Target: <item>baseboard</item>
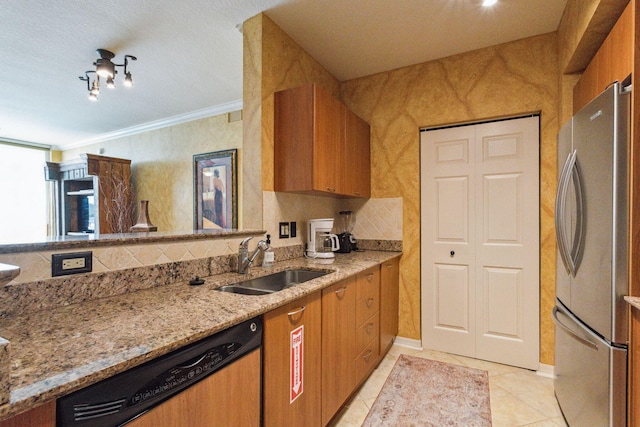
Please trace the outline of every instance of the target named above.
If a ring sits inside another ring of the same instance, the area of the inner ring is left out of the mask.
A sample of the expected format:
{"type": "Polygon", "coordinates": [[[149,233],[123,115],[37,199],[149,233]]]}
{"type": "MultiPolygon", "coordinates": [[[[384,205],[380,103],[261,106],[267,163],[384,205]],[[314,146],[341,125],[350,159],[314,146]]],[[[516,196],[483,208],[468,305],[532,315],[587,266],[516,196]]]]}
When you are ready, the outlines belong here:
{"type": "Polygon", "coordinates": [[[536,372],[537,375],[548,378],[554,379],[555,377],[554,369],[554,365],[549,365],[540,363],[539,366],[538,370],[536,372]]]}
{"type": "Polygon", "coordinates": [[[398,336],[395,339],[394,344],[402,347],[409,348],[415,350],[421,351],[423,350],[421,340],[418,340],[406,338],[398,336]]]}

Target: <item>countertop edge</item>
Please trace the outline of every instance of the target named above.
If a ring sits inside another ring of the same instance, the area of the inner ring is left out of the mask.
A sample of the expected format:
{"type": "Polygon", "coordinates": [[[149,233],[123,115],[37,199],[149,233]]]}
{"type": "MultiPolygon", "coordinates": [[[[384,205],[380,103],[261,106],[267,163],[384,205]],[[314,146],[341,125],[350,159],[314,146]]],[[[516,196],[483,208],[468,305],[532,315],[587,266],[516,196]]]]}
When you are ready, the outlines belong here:
{"type": "Polygon", "coordinates": [[[640,310],[640,297],[629,296],[625,296],[624,298],[626,302],[632,306],[634,308],[640,310]]]}

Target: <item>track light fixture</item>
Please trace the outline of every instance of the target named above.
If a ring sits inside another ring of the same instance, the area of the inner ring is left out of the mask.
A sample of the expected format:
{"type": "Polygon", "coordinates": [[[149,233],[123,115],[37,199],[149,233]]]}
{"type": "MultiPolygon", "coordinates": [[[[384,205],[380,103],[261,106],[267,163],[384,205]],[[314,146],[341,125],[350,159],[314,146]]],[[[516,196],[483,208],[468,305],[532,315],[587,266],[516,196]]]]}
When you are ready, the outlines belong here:
{"type": "Polygon", "coordinates": [[[129,60],[136,61],[137,57],[130,55],[124,55],[124,64],[116,64],[111,61],[115,56],[114,52],[104,49],[97,49],[97,52],[100,57],[92,64],[96,67],[95,70],[86,71],[84,77],[80,75],[79,79],[87,82],[87,89],[89,93],[89,99],[97,102],[97,98],[100,93],[100,82],[101,76],[106,82],[106,86],[111,89],[115,88],[115,84],[114,79],[117,73],[116,67],[124,67],[123,72],[125,75],[124,85],[128,87],[133,86],[133,81],[130,73],[127,69],[129,60]],[[88,74],[95,74],[95,78],[93,81],[88,74]]]}

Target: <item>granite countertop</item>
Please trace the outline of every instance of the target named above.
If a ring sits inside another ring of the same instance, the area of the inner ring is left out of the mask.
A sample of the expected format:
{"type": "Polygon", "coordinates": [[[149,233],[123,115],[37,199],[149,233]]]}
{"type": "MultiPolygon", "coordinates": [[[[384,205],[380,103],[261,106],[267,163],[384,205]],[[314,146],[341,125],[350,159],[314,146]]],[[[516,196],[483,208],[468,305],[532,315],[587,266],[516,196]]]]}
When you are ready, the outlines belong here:
{"type": "Polygon", "coordinates": [[[205,285],[189,286],[186,282],[152,288],[116,296],[8,318],[0,320],[0,335],[10,341],[10,402],[0,407],[1,420],[94,383],[246,320],[254,317],[376,265],[400,256],[399,252],[368,251],[337,255],[334,264],[323,264],[302,258],[277,263],[273,268],[252,267],[248,275],[227,273],[205,278],[205,285]],[[332,271],[325,276],[270,295],[252,296],[213,291],[220,286],[290,268],[304,268],[332,271]]]}
{"type": "Polygon", "coordinates": [[[640,310],[640,297],[626,296],[623,298],[633,307],[640,310]]]}

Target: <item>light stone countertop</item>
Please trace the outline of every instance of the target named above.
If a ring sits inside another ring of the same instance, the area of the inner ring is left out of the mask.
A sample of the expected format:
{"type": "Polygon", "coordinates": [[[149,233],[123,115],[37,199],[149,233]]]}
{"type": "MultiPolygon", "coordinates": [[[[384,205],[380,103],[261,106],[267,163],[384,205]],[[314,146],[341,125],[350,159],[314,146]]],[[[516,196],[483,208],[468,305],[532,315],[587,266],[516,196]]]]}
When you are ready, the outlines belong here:
{"type": "Polygon", "coordinates": [[[273,268],[252,267],[248,275],[227,273],[205,278],[205,285],[189,286],[186,282],[152,288],[112,297],[99,299],[49,310],[45,310],[0,320],[0,336],[10,341],[10,403],[0,406],[0,419],[4,419],[104,379],[266,312],[374,266],[400,256],[399,252],[368,251],[348,254],[337,254],[334,264],[322,264],[302,258],[277,263],[273,268]],[[303,268],[332,271],[327,275],[269,295],[251,296],[214,291],[216,287],[291,268],[303,268]]]}
{"type": "Polygon", "coordinates": [[[640,310],[640,297],[625,296],[624,299],[633,307],[640,310]]]}

